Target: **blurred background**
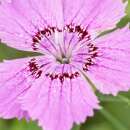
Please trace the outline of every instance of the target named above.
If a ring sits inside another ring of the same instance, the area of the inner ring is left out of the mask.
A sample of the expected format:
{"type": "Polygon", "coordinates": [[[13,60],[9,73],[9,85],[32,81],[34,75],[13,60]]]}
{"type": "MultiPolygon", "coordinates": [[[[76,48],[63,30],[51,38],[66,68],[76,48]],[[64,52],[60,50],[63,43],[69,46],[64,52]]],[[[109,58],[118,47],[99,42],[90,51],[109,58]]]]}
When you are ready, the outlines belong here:
{"type": "MultiPolygon", "coordinates": [[[[72,129],[75,130],[130,130],[130,92],[126,92],[128,93],[121,93],[117,96],[115,97],[109,96],[105,96],[98,93],[97,94],[101,102],[102,109],[99,111],[95,112],[95,116],[87,119],[87,122],[79,126],[76,126],[72,129]]],[[[0,130],[40,130],[42,129],[37,126],[36,122],[31,122],[33,121],[27,122],[24,119],[20,121],[16,120],[18,119],[10,120],[6,120],[0,119],[0,130]]],[[[0,60],[2,63],[2,60],[7,59],[12,59],[19,58],[36,55],[35,53],[18,51],[12,48],[10,48],[6,46],[1,43],[0,46],[0,60]]],[[[128,24],[129,24],[130,20],[130,0],[128,6],[126,10],[126,16],[120,20],[118,24],[117,22],[117,28],[122,28],[128,24]]],[[[109,30],[104,33],[102,33],[102,35],[106,33],[111,32],[111,30],[109,30]]]]}

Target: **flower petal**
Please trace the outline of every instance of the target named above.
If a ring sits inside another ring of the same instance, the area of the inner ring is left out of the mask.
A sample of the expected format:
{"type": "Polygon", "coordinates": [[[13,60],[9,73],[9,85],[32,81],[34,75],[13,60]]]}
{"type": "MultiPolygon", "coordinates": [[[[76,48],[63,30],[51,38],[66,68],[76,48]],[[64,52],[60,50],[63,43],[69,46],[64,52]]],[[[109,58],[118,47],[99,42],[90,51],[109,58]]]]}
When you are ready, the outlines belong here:
{"type": "Polygon", "coordinates": [[[16,118],[22,119],[20,118],[24,117],[27,119],[29,118],[28,113],[28,112],[21,109],[20,98],[21,97],[25,95],[28,90],[32,87],[32,83],[33,83],[43,74],[42,72],[42,68],[43,66],[45,70],[47,66],[48,65],[50,64],[49,57],[48,55],[48,59],[44,56],[37,56],[35,59],[35,57],[19,59],[15,60],[5,61],[2,63],[0,63],[0,117],[8,119],[18,117],[16,118]],[[6,106],[6,110],[5,108],[6,106]]]}
{"type": "Polygon", "coordinates": [[[33,42],[33,38],[39,30],[45,29],[44,28],[52,25],[55,26],[64,26],[63,23],[63,16],[58,12],[63,12],[61,11],[62,7],[60,1],[61,0],[55,0],[48,1],[44,0],[40,0],[36,2],[35,0],[12,0],[9,2],[10,1],[2,2],[2,4],[0,6],[0,38],[2,41],[3,42],[10,46],[14,47],[21,50],[33,50],[32,46],[33,42]],[[53,11],[53,8],[55,7],[57,11],[53,11]]]}
{"type": "MultiPolygon", "coordinates": [[[[0,5],[0,37],[1,41],[5,43],[10,46],[14,47],[18,49],[25,50],[31,50],[32,36],[35,30],[36,30],[32,24],[22,15],[20,11],[19,12],[17,7],[16,9],[13,4],[14,3],[6,2],[5,2],[0,5]]],[[[24,8],[23,9],[25,12],[24,8]]]]}
{"type": "MultiPolygon", "coordinates": [[[[38,120],[40,126],[41,126],[46,130],[70,130],[72,127],[73,123],[77,123],[78,124],[85,121],[86,117],[93,116],[93,110],[99,108],[98,103],[98,101],[92,90],[87,83],[84,78],[84,77],[81,76],[74,79],[64,79],[64,80],[63,84],[59,79],[52,80],[48,78],[50,77],[42,77],[37,80],[33,85],[32,87],[25,96],[21,100],[21,101],[23,105],[23,109],[27,110],[32,118],[32,119],[37,120],[38,120]]],[[[62,71],[63,68],[58,69],[62,71]]]]}
{"type": "Polygon", "coordinates": [[[21,119],[20,118],[24,117],[28,118],[28,116],[27,112],[22,110],[21,107],[21,106],[18,101],[18,97],[22,95],[27,89],[28,87],[26,81],[25,75],[24,74],[25,68],[25,64],[27,61],[27,59],[19,59],[21,60],[6,61],[2,63],[0,63],[0,117],[8,119],[17,117],[17,118],[21,119]]]}
{"type": "Polygon", "coordinates": [[[97,29],[106,29],[114,27],[117,21],[123,16],[124,16],[125,4],[122,3],[121,0],[101,0],[74,0],[70,2],[70,0],[63,0],[65,1],[57,0],[7,0],[3,2],[1,2],[0,9],[0,39],[5,43],[10,46],[14,47],[21,50],[28,50],[32,51],[34,49],[32,48],[33,40],[34,36],[38,33],[38,31],[43,29],[48,26],[57,27],[61,29],[67,24],[69,24],[73,23],[77,25],[82,25],[86,27],[97,29]]]}
{"type": "Polygon", "coordinates": [[[89,75],[95,83],[98,89],[103,93],[107,94],[111,94],[115,95],[120,91],[128,91],[130,88],[130,46],[130,40],[129,35],[130,37],[130,32],[129,28],[125,28],[121,30],[118,30],[108,35],[104,36],[100,38],[95,41],[98,48],[99,48],[99,52],[100,56],[96,59],[96,65],[92,66],[89,72],[90,75],[89,75]]]}
{"type": "Polygon", "coordinates": [[[115,27],[115,25],[120,19],[122,17],[125,15],[125,4],[123,4],[121,0],[86,0],[74,0],[70,2],[70,0],[64,0],[64,12],[65,22],[69,24],[74,22],[75,23],[81,25],[79,24],[95,29],[106,29],[115,27]]]}

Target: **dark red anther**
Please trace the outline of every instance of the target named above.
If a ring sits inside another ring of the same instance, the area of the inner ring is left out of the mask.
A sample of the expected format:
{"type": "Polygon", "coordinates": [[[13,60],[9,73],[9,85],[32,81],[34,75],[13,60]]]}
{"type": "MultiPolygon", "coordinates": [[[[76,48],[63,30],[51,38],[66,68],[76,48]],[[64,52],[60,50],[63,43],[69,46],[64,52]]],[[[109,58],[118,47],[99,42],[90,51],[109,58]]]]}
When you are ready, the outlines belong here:
{"type": "Polygon", "coordinates": [[[90,62],[86,63],[87,66],[91,66],[92,64],[92,62],[90,62]]]}
{"type": "Polygon", "coordinates": [[[45,29],[44,31],[43,29],[41,32],[42,35],[45,35],[46,33],[45,29]]]}
{"type": "Polygon", "coordinates": [[[67,28],[70,28],[70,25],[66,25],[67,28]]]}
{"type": "Polygon", "coordinates": [[[58,33],[59,32],[62,32],[62,29],[57,28],[58,33]]]}
{"type": "Polygon", "coordinates": [[[36,42],[33,42],[32,47],[35,52],[38,48],[36,46],[36,42]]]}
{"type": "Polygon", "coordinates": [[[37,75],[36,73],[36,78],[39,78],[42,74],[42,70],[41,70],[39,71],[38,71],[37,75]]]}
{"type": "Polygon", "coordinates": [[[91,36],[89,34],[86,38],[89,40],[91,40],[91,36]]]}
{"type": "Polygon", "coordinates": [[[54,78],[52,74],[48,76],[51,78],[49,79],[54,80],[54,78]]]}
{"type": "Polygon", "coordinates": [[[85,72],[88,71],[88,68],[83,68],[83,69],[85,72]]]}
{"type": "Polygon", "coordinates": [[[56,27],[50,27],[50,28],[53,32],[54,34],[56,27]]]}
{"type": "Polygon", "coordinates": [[[45,76],[50,78],[52,80],[59,79],[61,83],[63,83],[65,79],[73,79],[79,77],[80,74],[78,72],[72,73],[68,74],[70,73],[64,72],[66,73],[58,74],[48,74],[50,73],[46,74],[45,75],[45,76]]]}
{"type": "Polygon", "coordinates": [[[36,62],[36,59],[31,59],[31,62],[30,60],[28,67],[29,65],[29,70],[32,76],[34,76],[36,79],[40,77],[42,73],[42,70],[39,70],[39,66],[36,62]]]}
{"type": "Polygon", "coordinates": [[[73,33],[74,31],[74,27],[70,24],[71,25],[66,25],[67,28],[69,33],[73,33]]]}
{"type": "Polygon", "coordinates": [[[98,56],[98,53],[96,52],[92,54],[91,58],[94,58],[98,56]]]}
{"type": "Polygon", "coordinates": [[[98,47],[94,46],[93,49],[93,51],[95,51],[99,48],[98,47]]]}
{"type": "Polygon", "coordinates": [[[75,31],[81,33],[82,31],[81,27],[79,25],[75,27],[75,31]]]}
{"type": "Polygon", "coordinates": [[[59,77],[60,82],[63,83],[64,81],[64,77],[65,76],[61,75],[59,77]]]}
{"type": "Polygon", "coordinates": [[[41,40],[41,32],[40,31],[38,32],[37,33],[35,36],[38,40],[41,40]]]}
{"type": "Polygon", "coordinates": [[[68,78],[69,76],[69,74],[67,73],[65,73],[63,74],[65,78],[68,78]]]}
{"type": "Polygon", "coordinates": [[[77,72],[75,72],[75,77],[78,77],[79,75],[79,73],[77,72]]]}
{"type": "Polygon", "coordinates": [[[44,75],[47,77],[51,75],[48,73],[44,75]]]}
{"type": "Polygon", "coordinates": [[[34,62],[29,62],[29,65],[30,71],[35,71],[39,68],[37,68],[37,64],[33,61],[34,62]]]}
{"type": "Polygon", "coordinates": [[[43,30],[45,31],[45,35],[47,35],[47,36],[51,35],[51,33],[50,29],[46,28],[43,30]]]}
{"type": "Polygon", "coordinates": [[[36,43],[37,42],[38,44],[39,40],[35,37],[33,37],[33,42],[36,43]]]}
{"type": "Polygon", "coordinates": [[[87,59],[88,62],[92,62],[92,59],[90,58],[87,59]]]}
{"type": "Polygon", "coordinates": [[[55,77],[56,80],[58,78],[58,74],[56,74],[55,77]]]}
{"type": "Polygon", "coordinates": [[[74,77],[74,74],[72,74],[68,77],[71,79],[75,78],[74,77]]]}
{"type": "Polygon", "coordinates": [[[94,44],[90,44],[89,48],[94,48],[94,44]]]}
{"type": "Polygon", "coordinates": [[[81,39],[84,39],[88,34],[88,32],[86,30],[82,32],[81,39]]]}
{"type": "Polygon", "coordinates": [[[36,51],[39,49],[37,47],[33,47],[33,50],[36,51]]]}

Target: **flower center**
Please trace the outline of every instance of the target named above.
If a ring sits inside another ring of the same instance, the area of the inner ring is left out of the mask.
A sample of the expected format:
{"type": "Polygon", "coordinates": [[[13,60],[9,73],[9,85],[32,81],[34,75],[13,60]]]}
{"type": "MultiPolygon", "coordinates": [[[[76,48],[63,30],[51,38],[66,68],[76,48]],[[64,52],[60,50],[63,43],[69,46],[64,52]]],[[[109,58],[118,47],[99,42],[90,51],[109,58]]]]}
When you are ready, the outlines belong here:
{"type": "MultiPolygon", "coordinates": [[[[48,26],[41,30],[37,30],[39,31],[32,37],[32,46],[33,50],[40,52],[42,51],[45,55],[49,55],[48,58],[50,55],[54,56],[55,60],[55,62],[57,62],[61,64],[61,66],[64,64],[68,64],[80,66],[80,69],[84,71],[89,71],[90,66],[92,66],[96,64],[95,61],[96,57],[100,56],[99,55],[98,51],[99,51],[98,47],[95,45],[94,45],[89,32],[87,28],[83,27],[80,25],[72,24],[68,24],[70,25],[65,25],[64,27],[60,29],[57,27],[52,26],[48,26]]],[[[29,65],[31,75],[35,75],[36,78],[39,78],[41,76],[42,72],[42,66],[40,66],[33,60],[32,60],[29,65]]],[[[68,78],[73,77],[73,74],[74,76],[76,72],[73,72],[73,73],[67,75],[63,73],[64,74],[57,74],[53,75],[53,73],[49,73],[49,77],[53,79],[55,79],[55,76],[57,77],[62,75],[64,78],[68,78]]]]}
{"type": "Polygon", "coordinates": [[[69,64],[70,62],[70,58],[65,56],[66,55],[62,55],[61,59],[60,57],[59,59],[57,56],[56,61],[62,64],[69,64]]]}
{"type": "MultiPolygon", "coordinates": [[[[70,59],[72,55],[73,52],[72,51],[86,43],[90,41],[91,39],[91,38],[90,34],[89,34],[87,29],[82,27],[83,26],[72,24],[68,24],[70,25],[66,25],[61,29],[60,29],[57,27],[48,26],[46,27],[42,30],[38,30],[38,32],[36,32],[32,39],[32,49],[36,51],[41,50],[45,53],[47,53],[53,55],[59,63],[64,64],[68,64],[70,63],[70,59]]],[[[87,50],[89,49],[87,48],[86,48],[87,50]]]]}

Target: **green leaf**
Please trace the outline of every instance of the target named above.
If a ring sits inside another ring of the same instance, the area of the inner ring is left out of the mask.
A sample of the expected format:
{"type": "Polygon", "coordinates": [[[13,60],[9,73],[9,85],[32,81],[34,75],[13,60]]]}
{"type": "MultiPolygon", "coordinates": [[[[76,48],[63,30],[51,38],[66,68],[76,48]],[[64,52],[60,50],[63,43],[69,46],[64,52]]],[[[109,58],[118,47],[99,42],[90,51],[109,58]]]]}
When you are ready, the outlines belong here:
{"type": "Polygon", "coordinates": [[[125,96],[121,95],[118,95],[118,96],[120,99],[121,100],[129,106],[130,106],[130,99],[125,96]]]}
{"type": "Polygon", "coordinates": [[[111,123],[112,126],[117,130],[129,130],[126,128],[127,127],[123,125],[122,122],[121,122],[108,111],[106,109],[102,108],[100,111],[100,112],[106,119],[109,123],[111,123]]]}
{"type": "Polygon", "coordinates": [[[5,59],[9,59],[7,60],[11,59],[15,59],[29,57],[42,55],[42,54],[35,52],[31,52],[18,50],[7,46],[4,44],[0,43],[0,61],[3,61],[5,59]]]}
{"type": "Polygon", "coordinates": [[[130,18],[130,0],[128,0],[128,4],[126,9],[126,13],[129,18],[130,18]]]}
{"type": "Polygon", "coordinates": [[[80,125],[76,125],[71,129],[74,130],[80,130],[80,125]]]}
{"type": "Polygon", "coordinates": [[[123,17],[117,24],[117,28],[122,28],[126,26],[130,21],[130,18],[127,16],[123,17]]]}

